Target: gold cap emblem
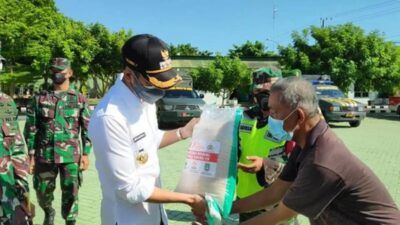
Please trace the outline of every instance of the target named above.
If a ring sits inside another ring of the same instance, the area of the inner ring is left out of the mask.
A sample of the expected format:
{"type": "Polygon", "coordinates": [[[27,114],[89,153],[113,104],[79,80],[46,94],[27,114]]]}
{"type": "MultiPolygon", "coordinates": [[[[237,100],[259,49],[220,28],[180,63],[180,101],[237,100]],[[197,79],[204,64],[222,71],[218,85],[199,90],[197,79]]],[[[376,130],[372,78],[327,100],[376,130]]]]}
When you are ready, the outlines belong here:
{"type": "Polygon", "coordinates": [[[161,50],[161,55],[164,61],[165,61],[169,59],[169,54],[168,50],[161,50]]]}

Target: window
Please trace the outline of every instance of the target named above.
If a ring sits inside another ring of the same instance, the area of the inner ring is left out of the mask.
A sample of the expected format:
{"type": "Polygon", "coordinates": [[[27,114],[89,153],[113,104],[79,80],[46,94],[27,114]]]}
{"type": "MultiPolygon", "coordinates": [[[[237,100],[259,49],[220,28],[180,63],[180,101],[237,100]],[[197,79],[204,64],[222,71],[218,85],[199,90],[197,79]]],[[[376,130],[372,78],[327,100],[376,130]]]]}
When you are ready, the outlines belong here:
{"type": "Polygon", "coordinates": [[[316,92],[319,97],[326,97],[339,98],[343,98],[345,97],[343,93],[339,90],[331,90],[327,89],[325,90],[317,90],[316,92]]]}
{"type": "Polygon", "coordinates": [[[199,98],[199,97],[196,92],[192,91],[182,90],[167,90],[164,97],[167,98],[199,98]]]}

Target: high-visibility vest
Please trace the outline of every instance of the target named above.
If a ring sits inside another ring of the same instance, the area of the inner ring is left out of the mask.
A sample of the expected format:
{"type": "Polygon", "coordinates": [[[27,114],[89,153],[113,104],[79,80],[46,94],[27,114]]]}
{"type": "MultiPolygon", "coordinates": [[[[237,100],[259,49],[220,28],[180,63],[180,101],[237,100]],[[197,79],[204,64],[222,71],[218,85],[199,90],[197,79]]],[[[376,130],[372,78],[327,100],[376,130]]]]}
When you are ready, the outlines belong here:
{"type": "MultiPolygon", "coordinates": [[[[252,162],[246,159],[247,156],[258,156],[263,158],[267,157],[272,149],[280,148],[284,148],[285,141],[278,141],[273,138],[268,132],[268,125],[265,125],[264,127],[257,129],[257,119],[253,119],[248,117],[247,115],[243,114],[239,129],[240,144],[240,148],[241,152],[239,160],[240,163],[249,164],[252,162]]],[[[243,170],[238,170],[237,197],[243,198],[251,195],[265,188],[258,183],[256,174],[247,173],[242,171],[243,170]]]]}

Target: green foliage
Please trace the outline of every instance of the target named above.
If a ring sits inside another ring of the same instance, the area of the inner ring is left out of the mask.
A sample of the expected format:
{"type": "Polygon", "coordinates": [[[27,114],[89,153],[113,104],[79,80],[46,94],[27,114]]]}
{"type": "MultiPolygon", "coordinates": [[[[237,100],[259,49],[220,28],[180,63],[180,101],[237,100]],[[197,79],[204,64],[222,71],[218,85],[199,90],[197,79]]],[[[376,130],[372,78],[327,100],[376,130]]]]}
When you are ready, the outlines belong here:
{"type": "Polygon", "coordinates": [[[392,92],[394,88],[400,84],[400,55],[395,45],[391,42],[386,42],[382,36],[376,31],[366,34],[361,28],[351,24],[345,24],[336,26],[321,28],[313,26],[305,30],[301,33],[297,32],[292,33],[293,44],[286,47],[280,47],[280,53],[282,57],[281,63],[288,69],[299,69],[305,74],[330,74],[337,85],[346,92],[351,83],[354,83],[356,90],[361,91],[375,90],[384,93],[388,93],[392,92]]]}
{"type": "Polygon", "coordinates": [[[222,90],[223,99],[227,98],[233,91],[234,89],[242,87],[246,87],[250,84],[251,78],[251,72],[247,65],[240,61],[240,59],[220,56],[217,56],[213,62],[207,67],[199,67],[192,70],[190,74],[193,78],[194,86],[197,89],[214,93],[221,94],[222,90]]]}
{"type": "Polygon", "coordinates": [[[261,42],[259,41],[255,41],[254,43],[250,41],[247,41],[246,43],[239,46],[234,44],[233,49],[228,50],[230,51],[229,52],[228,56],[233,57],[231,58],[238,57],[267,57],[276,56],[273,52],[265,50],[267,49],[265,45],[261,42]]]}
{"type": "Polygon", "coordinates": [[[123,68],[121,51],[120,50],[125,41],[133,34],[129,31],[127,32],[123,30],[113,33],[107,30],[107,28],[103,25],[97,23],[90,26],[89,29],[92,36],[95,37],[98,48],[97,52],[94,56],[90,68],[91,73],[94,74],[93,79],[94,85],[95,87],[93,91],[92,96],[102,97],[105,93],[114,82],[116,74],[123,68]]]}
{"type": "Polygon", "coordinates": [[[27,81],[32,82],[36,79],[45,78],[45,83],[47,83],[49,63],[53,57],[67,57],[72,61],[72,65],[74,72],[74,78],[77,82],[81,91],[87,89],[86,85],[90,76],[95,78],[98,90],[95,94],[103,94],[110,85],[114,76],[122,67],[121,63],[120,48],[125,40],[131,35],[131,32],[122,30],[114,33],[110,32],[103,26],[99,24],[87,25],[73,20],[63,15],[57,11],[53,0],[0,0],[0,40],[2,43],[2,54],[7,60],[6,68],[8,71],[2,74],[1,83],[7,85],[12,85],[17,75],[13,75],[14,71],[18,71],[18,82],[23,82],[27,81]],[[21,73],[20,69],[25,69],[25,72],[21,73]]]}
{"type": "Polygon", "coordinates": [[[187,43],[188,44],[179,44],[176,46],[170,44],[169,49],[171,57],[172,56],[211,56],[212,54],[212,52],[206,51],[200,51],[197,47],[193,47],[191,44],[187,43]]]}

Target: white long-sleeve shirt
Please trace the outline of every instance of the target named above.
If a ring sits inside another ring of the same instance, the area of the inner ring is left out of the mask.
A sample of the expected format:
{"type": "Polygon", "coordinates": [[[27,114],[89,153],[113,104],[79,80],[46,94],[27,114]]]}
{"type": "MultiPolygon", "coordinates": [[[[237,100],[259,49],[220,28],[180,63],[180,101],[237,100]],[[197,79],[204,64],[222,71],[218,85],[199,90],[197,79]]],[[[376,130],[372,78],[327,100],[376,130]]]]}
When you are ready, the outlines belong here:
{"type": "Polygon", "coordinates": [[[161,187],[159,162],[157,152],[159,146],[164,133],[158,129],[155,105],[142,102],[130,91],[122,81],[117,81],[100,102],[94,111],[89,124],[89,136],[93,144],[96,161],[96,167],[98,171],[103,196],[101,213],[102,225],[144,225],[159,225],[162,218],[164,225],[168,224],[166,213],[162,205],[145,202],[150,196],[156,187],[161,187]]]}

